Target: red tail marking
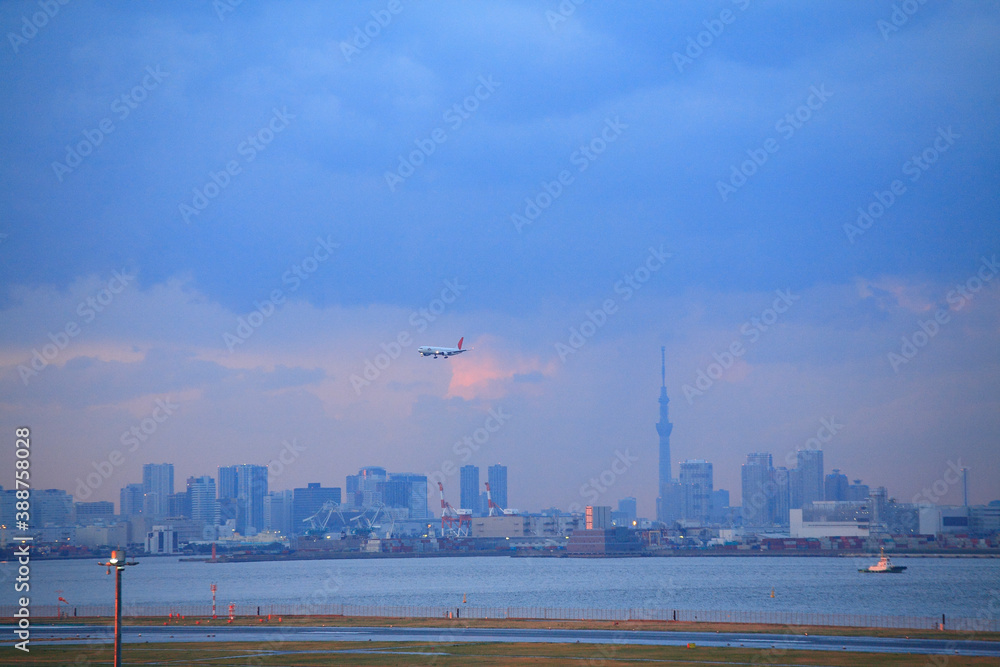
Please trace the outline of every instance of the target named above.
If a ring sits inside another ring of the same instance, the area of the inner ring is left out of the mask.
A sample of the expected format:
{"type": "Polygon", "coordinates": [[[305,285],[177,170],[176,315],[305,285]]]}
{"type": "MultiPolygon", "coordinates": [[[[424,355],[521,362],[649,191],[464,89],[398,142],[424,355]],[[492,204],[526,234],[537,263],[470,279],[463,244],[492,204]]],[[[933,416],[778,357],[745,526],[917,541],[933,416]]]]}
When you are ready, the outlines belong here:
{"type": "Polygon", "coordinates": [[[462,345],[464,340],[464,337],[463,337],[459,340],[457,348],[460,349],[462,349],[462,345]]]}

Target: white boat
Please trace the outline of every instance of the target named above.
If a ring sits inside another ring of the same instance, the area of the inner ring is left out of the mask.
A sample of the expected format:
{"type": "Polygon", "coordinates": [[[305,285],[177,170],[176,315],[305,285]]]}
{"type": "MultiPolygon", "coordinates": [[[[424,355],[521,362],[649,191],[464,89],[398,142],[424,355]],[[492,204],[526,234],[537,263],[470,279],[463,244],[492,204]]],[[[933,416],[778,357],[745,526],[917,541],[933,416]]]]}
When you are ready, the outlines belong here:
{"type": "Polygon", "coordinates": [[[884,548],[882,548],[878,563],[867,568],[859,569],[859,572],[866,573],[899,573],[907,569],[905,566],[893,566],[890,559],[884,552],[884,548]]]}

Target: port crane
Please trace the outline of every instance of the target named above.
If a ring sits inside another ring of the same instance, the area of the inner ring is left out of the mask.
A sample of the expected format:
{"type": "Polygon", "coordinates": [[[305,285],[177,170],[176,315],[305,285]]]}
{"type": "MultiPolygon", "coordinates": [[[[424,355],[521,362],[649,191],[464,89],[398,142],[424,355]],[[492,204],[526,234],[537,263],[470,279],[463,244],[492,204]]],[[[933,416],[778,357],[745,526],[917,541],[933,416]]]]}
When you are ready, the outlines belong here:
{"type": "Polygon", "coordinates": [[[438,483],[441,503],[441,524],[442,534],[454,537],[465,537],[469,535],[471,531],[471,510],[465,509],[456,509],[447,502],[444,496],[443,483],[439,481],[438,483]]]}
{"type": "Polygon", "coordinates": [[[492,499],[489,482],[485,482],[485,486],[487,495],[488,512],[488,516],[501,516],[505,514],[504,509],[495,503],[492,499]]]}
{"type": "Polygon", "coordinates": [[[327,500],[314,515],[313,515],[302,520],[310,524],[310,531],[318,531],[325,532],[330,519],[333,514],[337,514],[342,525],[346,525],[347,521],[344,516],[340,504],[331,500],[327,500]]]}
{"type": "Polygon", "coordinates": [[[352,522],[356,522],[356,526],[354,530],[355,534],[369,534],[381,526],[377,523],[380,515],[387,509],[384,503],[378,502],[364,508],[361,513],[349,520],[352,522]]]}

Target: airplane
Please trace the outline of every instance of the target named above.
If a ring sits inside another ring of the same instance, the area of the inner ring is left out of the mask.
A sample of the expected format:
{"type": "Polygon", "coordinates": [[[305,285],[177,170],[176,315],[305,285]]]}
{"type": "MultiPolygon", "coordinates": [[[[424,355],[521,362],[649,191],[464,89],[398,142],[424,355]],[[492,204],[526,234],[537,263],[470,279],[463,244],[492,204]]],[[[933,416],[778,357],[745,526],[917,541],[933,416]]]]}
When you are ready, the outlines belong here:
{"type": "Polygon", "coordinates": [[[431,346],[422,346],[417,349],[418,353],[422,356],[432,356],[435,358],[442,356],[446,358],[455,355],[468,351],[468,348],[463,349],[462,345],[465,337],[461,337],[456,348],[451,348],[431,346]]]}

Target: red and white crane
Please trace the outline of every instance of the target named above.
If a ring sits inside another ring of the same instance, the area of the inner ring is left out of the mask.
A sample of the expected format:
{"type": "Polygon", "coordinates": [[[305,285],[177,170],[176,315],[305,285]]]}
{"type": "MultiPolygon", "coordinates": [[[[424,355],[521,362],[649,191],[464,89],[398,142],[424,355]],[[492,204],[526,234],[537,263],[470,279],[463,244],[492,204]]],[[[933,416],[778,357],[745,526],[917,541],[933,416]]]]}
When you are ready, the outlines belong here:
{"type": "Polygon", "coordinates": [[[488,512],[488,516],[502,516],[506,513],[500,506],[493,502],[491,494],[489,482],[485,482],[485,486],[487,495],[488,512]]]}
{"type": "Polygon", "coordinates": [[[459,537],[464,537],[469,535],[471,531],[471,510],[465,509],[456,509],[447,502],[444,496],[443,483],[439,481],[438,484],[440,493],[441,505],[441,526],[443,535],[459,537]]]}

